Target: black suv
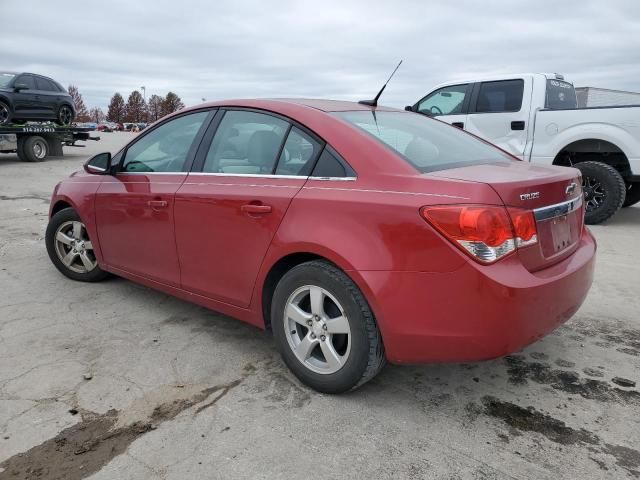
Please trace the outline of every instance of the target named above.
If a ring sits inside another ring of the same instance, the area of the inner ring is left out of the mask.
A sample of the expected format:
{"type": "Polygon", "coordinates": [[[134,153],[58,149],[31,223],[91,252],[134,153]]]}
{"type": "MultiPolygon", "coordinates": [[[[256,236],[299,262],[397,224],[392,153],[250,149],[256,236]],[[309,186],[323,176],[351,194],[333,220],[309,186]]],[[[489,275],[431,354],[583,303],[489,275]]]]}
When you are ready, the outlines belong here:
{"type": "Polygon", "coordinates": [[[49,78],[39,75],[28,73],[0,72],[0,125],[4,125],[32,120],[52,120],[61,125],[70,125],[75,117],[75,112],[72,98],[60,84],[49,78]]]}

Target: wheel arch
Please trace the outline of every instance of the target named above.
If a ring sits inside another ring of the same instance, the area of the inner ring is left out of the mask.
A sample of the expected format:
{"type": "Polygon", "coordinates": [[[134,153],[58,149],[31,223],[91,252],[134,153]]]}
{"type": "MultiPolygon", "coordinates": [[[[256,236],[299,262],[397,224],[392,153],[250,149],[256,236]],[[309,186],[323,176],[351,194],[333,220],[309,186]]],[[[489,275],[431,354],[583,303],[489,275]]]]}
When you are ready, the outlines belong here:
{"type": "Polygon", "coordinates": [[[75,209],[73,205],[68,201],[65,199],[59,199],[53,203],[50,209],[49,216],[50,218],[57,213],[62,210],[66,208],[73,208],[75,209]]]}
{"type": "Polygon", "coordinates": [[[596,136],[588,136],[583,138],[575,139],[568,143],[557,152],[553,161],[553,165],[566,166],[571,166],[586,161],[598,161],[609,165],[616,169],[624,178],[631,176],[632,172],[627,154],[617,141],[609,139],[599,138],[596,136]]]}
{"type": "Polygon", "coordinates": [[[13,109],[13,103],[10,98],[10,96],[8,96],[2,93],[0,93],[0,101],[2,101],[8,105],[9,107],[13,109]]]}

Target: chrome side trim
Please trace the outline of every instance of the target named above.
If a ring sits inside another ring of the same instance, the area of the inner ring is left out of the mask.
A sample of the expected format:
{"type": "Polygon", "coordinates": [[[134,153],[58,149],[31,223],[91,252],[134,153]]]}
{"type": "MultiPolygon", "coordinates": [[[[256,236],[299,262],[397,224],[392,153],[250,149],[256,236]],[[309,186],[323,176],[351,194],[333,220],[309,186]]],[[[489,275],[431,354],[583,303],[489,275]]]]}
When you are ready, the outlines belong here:
{"type": "Polygon", "coordinates": [[[432,193],[414,192],[409,192],[386,190],[367,189],[349,188],[327,187],[318,187],[306,185],[302,187],[305,190],[322,190],[335,191],[358,192],[372,193],[391,194],[418,196],[423,196],[447,198],[465,200],[469,200],[471,198],[453,195],[432,193]]]}
{"type": "Polygon", "coordinates": [[[357,177],[319,177],[311,176],[310,175],[309,180],[324,181],[353,181],[357,180],[357,177]]]}
{"type": "Polygon", "coordinates": [[[223,173],[219,172],[132,172],[120,171],[115,175],[174,175],[187,174],[190,176],[204,176],[227,177],[259,178],[272,179],[305,179],[320,181],[353,181],[357,180],[357,177],[321,177],[298,175],[258,174],[223,173]]]}
{"type": "Polygon", "coordinates": [[[533,210],[536,221],[542,221],[566,215],[576,210],[582,206],[583,200],[583,196],[581,195],[574,199],[545,207],[538,208],[533,210]]]}

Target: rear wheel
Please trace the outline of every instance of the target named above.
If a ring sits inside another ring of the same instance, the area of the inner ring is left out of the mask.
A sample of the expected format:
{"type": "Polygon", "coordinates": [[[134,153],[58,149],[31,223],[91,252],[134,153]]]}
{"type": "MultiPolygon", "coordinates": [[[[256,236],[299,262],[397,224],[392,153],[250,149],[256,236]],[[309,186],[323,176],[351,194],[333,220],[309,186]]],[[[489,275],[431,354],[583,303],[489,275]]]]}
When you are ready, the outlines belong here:
{"type": "Polygon", "coordinates": [[[581,171],[585,203],[586,205],[585,223],[592,225],[601,223],[613,216],[622,206],[625,200],[626,186],[622,177],[618,171],[611,166],[604,163],[593,161],[587,161],[572,165],[581,171]]]}
{"type": "Polygon", "coordinates": [[[628,184],[626,192],[625,200],[623,204],[623,208],[628,207],[640,202],[640,182],[636,182],[628,184]]]}
{"type": "Polygon", "coordinates": [[[102,270],[98,265],[93,245],[85,225],[73,208],[66,208],[53,215],[47,227],[45,238],[47,251],[51,261],[62,274],[74,280],[89,282],[99,281],[107,277],[108,273],[102,270]]]}
{"type": "Polygon", "coordinates": [[[63,126],[67,126],[71,124],[73,120],[74,116],[73,110],[67,105],[62,105],[59,109],[57,114],[56,123],[63,126]]]}
{"type": "Polygon", "coordinates": [[[18,156],[22,161],[31,162],[41,162],[45,160],[49,151],[49,146],[47,141],[43,137],[37,136],[29,136],[18,142],[18,156]]]}
{"type": "Polygon", "coordinates": [[[8,104],[3,101],[0,101],[0,125],[8,125],[11,121],[12,113],[11,115],[11,110],[8,104]]]}
{"type": "Polygon", "coordinates": [[[357,388],[375,376],[384,365],[385,361],[382,339],[369,306],[359,289],[347,275],[332,264],[322,261],[313,261],[296,266],[285,274],[278,284],[274,293],[271,314],[271,323],[277,346],[286,364],[301,381],[315,390],[325,393],[340,393],[357,388]]]}

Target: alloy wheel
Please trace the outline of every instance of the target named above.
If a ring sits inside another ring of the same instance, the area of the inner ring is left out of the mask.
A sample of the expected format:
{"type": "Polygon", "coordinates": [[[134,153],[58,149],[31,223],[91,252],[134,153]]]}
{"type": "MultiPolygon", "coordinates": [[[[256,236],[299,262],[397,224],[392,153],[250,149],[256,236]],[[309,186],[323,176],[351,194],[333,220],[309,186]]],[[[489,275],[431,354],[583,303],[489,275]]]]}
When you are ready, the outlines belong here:
{"type": "Polygon", "coordinates": [[[80,221],[68,221],[61,224],[55,234],[55,250],[61,262],[70,270],[77,273],[88,273],[97,267],[97,261],[93,249],[92,243],[89,238],[86,230],[86,226],[80,221]]]}
{"type": "Polygon", "coordinates": [[[70,124],[73,116],[73,114],[71,110],[68,106],[62,106],[60,109],[58,117],[61,124],[66,125],[70,124]]]}
{"type": "Polygon", "coordinates": [[[596,178],[588,176],[584,176],[583,179],[583,188],[587,211],[590,212],[595,210],[601,206],[607,196],[606,192],[600,181],[596,178]]]}
{"type": "Polygon", "coordinates": [[[310,285],[305,285],[295,290],[289,297],[286,304],[283,320],[288,343],[297,359],[306,367],[312,371],[321,374],[331,374],[336,372],[344,366],[349,356],[351,345],[351,331],[348,318],[343,308],[334,296],[322,287],[310,285]]]}
{"type": "Polygon", "coordinates": [[[10,116],[10,114],[9,107],[3,103],[0,103],[0,125],[7,123],[8,123],[10,116]]]}

